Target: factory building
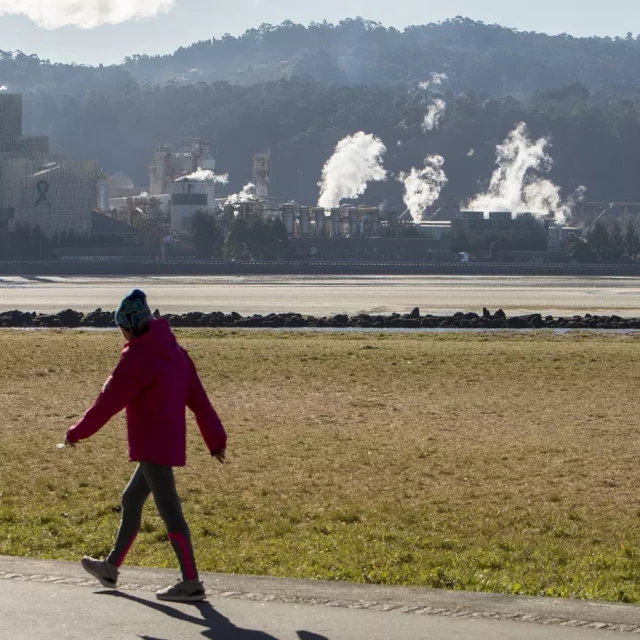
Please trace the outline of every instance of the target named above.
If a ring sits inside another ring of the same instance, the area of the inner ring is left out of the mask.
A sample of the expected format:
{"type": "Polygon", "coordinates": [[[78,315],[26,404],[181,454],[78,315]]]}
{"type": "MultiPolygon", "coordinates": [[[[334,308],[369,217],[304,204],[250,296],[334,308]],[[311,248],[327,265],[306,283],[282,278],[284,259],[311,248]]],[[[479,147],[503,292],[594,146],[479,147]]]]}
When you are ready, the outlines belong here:
{"type": "Polygon", "coordinates": [[[393,209],[382,211],[378,208],[345,206],[329,210],[285,204],[280,207],[280,216],[290,237],[290,259],[313,261],[388,262],[423,262],[446,259],[451,250],[451,224],[441,224],[417,226],[393,209]]]}
{"type": "Polygon", "coordinates": [[[196,179],[186,176],[174,180],[171,186],[171,230],[180,234],[190,232],[192,219],[196,212],[200,211],[213,214],[216,212],[215,190],[216,186],[214,180],[196,179]]]}
{"type": "Polygon", "coordinates": [[[9,223],[14,217],[14,209],[6,209],[4,210],[0,210],[0,260],[6,259],[9,255],[10,246],[9,231],[9,223]]]}
{"type": "Polygon", "coordinates": [[[43,232],[49,236],[65,231],[87,235],[91,234],[91,215],[96,203],[98,167],[94,161],[70,161],[62,159],[44,158],[19,158],[0,160],[0,209],[12,208],[15,212],[14,223],[40,227],[43,232]]]}
{"type": "Polygon", "coordinates": [[[462,211],[459,216],[451,221],[453,237],[465,236],[471,240],[481,241],[488,238],[493,238],[507,242],[511,241],[531,239],[537,236],[547,238],[549,222],[531,213],[519,213],[514,215],[510,212],[490,212],[486,218],[482,211],[462,211]]]}
{"type": "Polygon", "coordinates": [[[279,216],[284,224],[290,237],[314,237],[351,238],[402,237],[406,230],[415,227],[411,218],[405,221],[396,209],[383,210],[375,207],[362,206],[358,207],[345,205],[327,210],[320,207],[312,207],[298,206],[292,203],[285,203],[279,207],[279,216]]]}
{"type": "Polygon", "coordinates": [[[157,147],[153,162],[149,169],[150,181],[149,195],[162,195],[172,193],[172,185],[177,178],[197,172],[198,168],[215,171],[215,161],[210,152],[210,143],[204,140],[195,141],[192,146],[183,148],[178,151],[174,151],[172,145],[161,145],[157,147]]]}
{"type": "Polygon", "coordinates": [[[172,145],[161,145],[157,147],[153,163],[149,169],[150,180],[149,195],[162,203],[163,210],[167,202],[170,209],[171,231],[181,234],[190,232],[192,216],[199,211],[214,214],[217,210],[216,199],[216,184],[213,178],[216,167],[216,162],[210,151],[210,145],[208,141],[200,139],[190,146],[174,151],[172,145]]]}
{"type": "Polygon", "coordinates": [[[416,224],[416,229],[419,234],[424,237],[436,240],[450,240],[452,236],[452,227],[451,222],[429,221],[424,221],[416,224]]]}
{"type": "Polygon", "coordinates": [[[91,214],[98,200],[98,165],[92,161],[70,161],[49,154],[48,138],[44,137],[23,138],[22,129],[22,99],[20,95],[0,93],[0,210],[13,210],[13,217],[10,225],[22,224],[37,225],[49,236],[65,231],[79,233],[87,235],[91,233],[91,214]]]}

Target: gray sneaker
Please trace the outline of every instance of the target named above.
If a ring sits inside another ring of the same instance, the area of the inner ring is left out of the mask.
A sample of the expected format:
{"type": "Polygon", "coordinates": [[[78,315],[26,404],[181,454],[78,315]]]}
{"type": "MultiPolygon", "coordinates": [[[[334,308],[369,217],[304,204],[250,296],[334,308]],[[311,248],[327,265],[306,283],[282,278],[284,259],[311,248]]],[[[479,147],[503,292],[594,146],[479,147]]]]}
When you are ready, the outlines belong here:
{"type": "Polygon", "coordinates": [[[91,575],[98,580],[103,587],[110,588],[116,588],[118,579],[118,568],[112,565],[105,560],[99,560],[86,556],[82,558],[81,563],[82,567],[91,575]]]}
{"type": "Polygon", "coordinates": [[[198,580],[191,580],[187,581],[179,581],[174,585],[160,591],[156,593],[157,600],[177,602],[198,602],[206,599],[206,596],[203,583],[198,580]]]}

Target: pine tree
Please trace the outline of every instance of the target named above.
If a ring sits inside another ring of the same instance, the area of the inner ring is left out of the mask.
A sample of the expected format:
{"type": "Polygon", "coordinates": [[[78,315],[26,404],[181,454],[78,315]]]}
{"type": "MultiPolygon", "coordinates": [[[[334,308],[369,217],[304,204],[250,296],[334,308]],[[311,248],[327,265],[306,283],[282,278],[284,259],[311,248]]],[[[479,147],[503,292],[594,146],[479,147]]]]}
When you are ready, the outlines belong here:
{"type": "Polygon", "coordinates": [[[625,223],[624,243],[625,255],[629,261],[634,261],[640,252],[640,239],[638,235],[634,224],[631,219],[627,219],[625,223]]]}

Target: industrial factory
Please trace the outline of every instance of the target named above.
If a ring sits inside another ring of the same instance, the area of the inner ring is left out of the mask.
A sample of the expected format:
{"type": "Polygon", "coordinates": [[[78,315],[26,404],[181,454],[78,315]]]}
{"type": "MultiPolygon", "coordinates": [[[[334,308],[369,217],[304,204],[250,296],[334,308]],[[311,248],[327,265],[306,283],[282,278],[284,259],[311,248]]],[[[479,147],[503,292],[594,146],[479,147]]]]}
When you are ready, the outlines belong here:
{"type": "Polygon", "coordinates": [[[168,249],[173,256],[188,258],[193,255],[193,217],[199,211],[214,218],[225,237],[235,219],[260,217],[265,221],[281,220],[288,237],[287,258],[308,261],[426,261],[450,259],[461,237],[472,246],[498,242],[515,249],[531,245],[538,250],[559,252],[565,239],[563,229],[540,217],[528,213],[513,215],[509,212],[465,212],[450,203],[425,211],[423,221],[416,221],[408,211],[402,212],[394,208],[345,205],[329,209],[301,205],[273,195],[271,187],[271,151],[267,150],[254,154],[252,180],[239,194],[221,196],[218,190],[227,189],[228,176],[216,174],[216,161],[206,138],[178,148],[168,144],[158,146],[152,156],[148,172],[149,184],[137,189],[132,179],[120,172],[110,176],[100,172],[96,160],[68,160],[50,153],[48,137],[24,137],[22,123],[22,97],[0,92],[0,252],[6,244],[8,232],[19,224],[39,227],[48,238],[68,233],[102,240],[96,243],[97,252],[117,247],[125,255],[165,255],[168,249]]]}

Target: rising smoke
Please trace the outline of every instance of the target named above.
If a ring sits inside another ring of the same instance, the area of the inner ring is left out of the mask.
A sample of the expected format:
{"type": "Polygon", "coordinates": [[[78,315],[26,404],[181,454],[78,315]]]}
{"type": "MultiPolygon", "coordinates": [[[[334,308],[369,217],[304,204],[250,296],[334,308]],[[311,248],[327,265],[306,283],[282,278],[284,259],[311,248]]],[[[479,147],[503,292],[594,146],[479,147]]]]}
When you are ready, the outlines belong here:
{"type": "Polygon", "coordinates": [[[245,185],[240,193],[231,195],[226,199],[226,204],[238,204],[250,202],[255,201],[257,198],[256,187],[253,183],[249,183],[245,185]]]}
{"type": "Polygon", "coordinates": [[[213,171],[200,168],[199,167],[197,171],[185,177],[189,180],[205,182],[206,181],[211,181],[222,185],[228,184],[229,179],[229,175],[225,174],[217,175],[213,171]]]}
{"type": "Polygon", "coordinates": [[[439,88],[448,81],[448,77],[446,73],[435,73],[434,71],[428,81],[420,83],[419,87],[424,91],[430,93],[432,97],[431,102],[424,117],[422,125],[422,129],[424,133],[437,129],[442,118],[446,110],[446,103],[442,97],[443,95],[439,88]]]}
{"type": "Polygon", "coordinates": [[[444,82],[448,81],[448,75],[445,73],[440,73],[432,72],[431,75],[430,80],[420,83],[419,86],[421,89],[426,90],[434,86],[441,86],[444,82]]]}
{"type": "Polygon", "coordinates": [[[584,197],[585,187],[580,187],[572,197],[562,200],[559,187],[549,180],[537,176],[541,172],[549,172],[554,162],[547,152],[549,141],[546,137],[533,142],[529,137],[526,123],[520,123],[501,145],[496,146],[498,167],[494,172],[487,192],[479,195],[466,205],[469,210],[492,211],[530,212],[541,216],[553,212],[560,223],[564,222],[571,213],[576,203],[584,197]]]}
{"type": "Polygon", "coordinates": [[[448,179],[443,169],[444,157],[437,155],[425,157],[425,167],[420,170],[412,168],[409,174],[400,173],[397,179],[404,185],[404,201],[410,212],[415,222],[421,221],[424,210],[437,200],[444,186],[448,183],[448,179]]]}
{"type": "Polygon", "coordinates": [[[431,131],[438,128],[440,122],[446,110],[446,102],[440,98],[437,98],[432,101],[425,114],[422,126],[423,132],[431,131]]]}
{"type": "Polygon", "coordinates": [[[0,0],[0,15],[24,15],[42,28],[55,29],[67,26],[73,26],[86,29],[94,28],[106,24],[117,24],[134,19],[150,18],[162,13],[169,12],[176,0],[22,0],[0,0]]]}
{"type": "Polygon", "coordinates": [[[333,155],[324,166],[322,174],[322,180],[319,184],[320,190],[320,197],[317,205],[324,208],[338,207],[343,199],[358,197],[364,193],[370,181],[383,181],[387,180],[387,173],[382,164],[382,157],[386,151],[386,147],[378,137],[363,132],[359,132],[342,140],[338,144],[333,155]]]}

